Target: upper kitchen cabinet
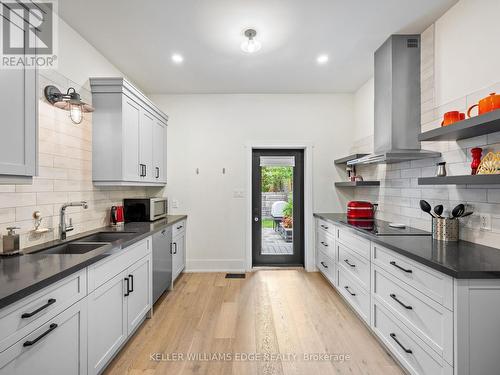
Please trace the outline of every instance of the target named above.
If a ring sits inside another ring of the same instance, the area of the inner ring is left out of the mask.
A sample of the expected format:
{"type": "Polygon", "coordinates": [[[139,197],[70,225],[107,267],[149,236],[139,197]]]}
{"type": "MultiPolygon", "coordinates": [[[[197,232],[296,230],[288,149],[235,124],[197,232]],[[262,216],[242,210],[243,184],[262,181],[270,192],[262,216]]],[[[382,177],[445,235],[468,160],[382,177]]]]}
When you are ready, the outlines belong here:
{"type": "Polygon", "coordinates": [[[95,185],[132,185],[149,186],[164,185],[166,181],[166,157],[167,123],[168,117],[143,94],[129,82],[122,78],[90,78],[94,110],[93,117],[93,180],[95,185]]]}
{"type": "MultiPolygon", "coordinates": [[[[37,70],[33,68],[24,68],[20,67],[11,69],[0,69],[0,112],[2,116],[0,123],[0,184],[31,183],[32,177],[37,174],[38,104],[38,83],[37,70]]],[[[4,22],[11,22],[4,18],[4,22]]],[[[27,32],[20,28],[20,32],[27,32]]]]}

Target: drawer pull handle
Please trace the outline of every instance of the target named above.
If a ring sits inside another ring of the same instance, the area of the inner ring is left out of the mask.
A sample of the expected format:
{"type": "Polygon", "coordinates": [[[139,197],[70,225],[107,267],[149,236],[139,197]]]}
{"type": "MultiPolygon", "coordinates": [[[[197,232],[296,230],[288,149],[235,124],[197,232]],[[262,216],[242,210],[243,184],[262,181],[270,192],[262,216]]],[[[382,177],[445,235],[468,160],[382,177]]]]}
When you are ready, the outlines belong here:
{"type": "Polygon", "coordinates": [[[124,279],[126,283],[126,293],[123,295],[126,297],[130,295],[130,282],[128,277],[125,277],[124,279]]]}
{"type": "Polygon", "coordinates": [[[322,261],[320,262],[321,264],[324,268],[328,268],[328,266],[322,261]]]}
{"type": "Polygon", "coordinates": [[[324,247],[328,247],[328,244],[322,241],[321,242],[321,243],[324,247]]]}
{"type": "Polygon", "coordinates": [[[355,268],[353,267],[357,267],[355,266],[357,265],[350,263],[348,259],[345,259],[344,262],[349,265],[349,266],[355,268]]]}
{"type": "Polygon", "coordinates": [[[356,293],[351,292],[349,288],[349,286],[345,286],[344,288],[346,289],[351,296],[356,296],[356,293]]]}
{"type": "Polygon", "coordinates": [[[322,225],[320,225],[323,229],[328,230],[329,227],[321,224],[322,225]]]}
{"type": "Polygon", "coordinates": [[[53,324],[50,324],[49,329],[36,338],[37,339],[25,341],[23,344],[23,347],[26,347],[31,346],[35,344],[40,340],[58,327],[59,326],[55,323],[51,323],[53,324]]]}
{"type": "Polygon", "coordinates": [[[56,302],[56,301],[57,300],[52,298],[48,300],[46,304],[42,306],[30,313],[23,313],[21,316],[21,318],[26,319],[24,318],[29,318],[35,315],[41,311],[45,309],[56,302]]]}
{"type": "Polygon", "coordinates": [[[179,227],[178,225],[176,229],[178,230],[183,228],[183,225],[180,225],[179,227]]]}
{"type": "Polygon", "coordinates": [[[407,273],[412,273],[412,270],[410,269],[406,269],[398,265],[395,261],[391,261],[390,264],[403,271],[407,273]]]}
{"type": "Polygon", "coordinates": [[[413,353],[412,350],[405,348],[397,338],[395,333],[390,333],[391,338],[403,349],[406,353],[411,354],[413,353]]]}
{"type": "Polygon", "coordinates": [[[397,298],[395,294],[390,294],[390,297],[400,304],[401,306],[405,307],[405,308],[410,310],[413,309],[412,306],[404,304],[404,303],[397,298]]]}

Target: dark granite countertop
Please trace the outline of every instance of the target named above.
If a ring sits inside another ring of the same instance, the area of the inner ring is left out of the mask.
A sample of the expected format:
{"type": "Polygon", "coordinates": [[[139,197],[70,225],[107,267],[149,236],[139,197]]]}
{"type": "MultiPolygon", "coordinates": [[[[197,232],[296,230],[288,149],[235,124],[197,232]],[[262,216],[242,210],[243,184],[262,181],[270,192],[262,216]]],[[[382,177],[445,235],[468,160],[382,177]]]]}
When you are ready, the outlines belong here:
{"type": "Polygon", "coordinates": [[[500,249],[490,247],[465,241],[451,242],[434,241],[431,236],[376,236],[360,228],[347,224],[345,214],[331,213],[315,213],[314,216],[344,227],[353,231],[357,234],[385,247],[441,272],[458,279],[475,279],[500,278],[500,249]]]}
{"type": "Polygon", "coordinates": [[[120,227],[104,227],[69,237],[64,241],[54,241],[23,249],[24,254],[19,256],[5,257],[0,257],[0,309],[37,291],[106,257],[116,253],[129,246],[167,227],[188,217],[184,215],[170,215],[164,219],[153,222],[144,222],[128,223],[120,227]],[[58,245],[76,240],[80,238],[101,231],[134,232],[134,235],[121,240],[117,240],[91,251],[81,254],[45,254],[36,252],[58,245]]]}

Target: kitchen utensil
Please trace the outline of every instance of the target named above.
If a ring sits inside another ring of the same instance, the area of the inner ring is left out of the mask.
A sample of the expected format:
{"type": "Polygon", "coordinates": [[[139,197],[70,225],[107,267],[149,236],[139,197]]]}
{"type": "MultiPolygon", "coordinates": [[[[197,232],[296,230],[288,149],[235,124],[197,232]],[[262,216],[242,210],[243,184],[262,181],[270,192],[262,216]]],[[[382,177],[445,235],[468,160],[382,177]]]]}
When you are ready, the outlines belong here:
{"type": "Polygon", "coordinates": [[[447,175],[446,168],[446,162],[440,162],[436,164],[438,168],[437,171],[436,176],[439,177],[443,177],[447,175]]]}
{"type": "Polygon", "coordinates": [[[473,212],[469,211],[470,212],[466,212],[460,216],[461,218],[469,216],[473,214],[473,212]]]}
{"type": "Polygon", "coordinates": [[[442,241],[459,241],[459,220],[456,218],[433,218],[432,223],[432,237],[437,240],[442,241]]]}
{"type": "Polygon", "coordinates": [[[476,175],[476,174],[481,162],[482,150],[483,152],[482,148],[473,148],[471,151],[472,158],[471,167],[471,175],[476,175]]]}
{"type": "Polygon", "coordinates": [[[424,200],[420,200],[420,207],[422,210],[422,211],[426,212],[432,217],[436,217],[434,213],[432,212],[432,208],[430,204],[426,201],[424,200]]]}
{"type": "Polygon", "coordinates": [[[441,217],[444,208],[443,205],[438,205],[434,207],[434,213],[439,217],[441,217]]]}
{"type": "Polygon", "coordinates": [[[348,219],[365,219],[374,220],[374,212],[375,212],[373,204],[369,202],[363,201],[349,201],[347,207],[347,215],[348,219]]]}
{"type": "Polygon", "coordinates": [[[469,108],[467,112],[467,115],[470,119],[471,115],[471,110],[476,107],[478,107],[478,115],[481,115],[488,112],[498,109],[500,109],[500,95],[499,95],[495,93],[491,93],[490,95],[480,100],[478,104],[475,104],[469,108]]]}
{"type": "Polygon", "coordinates": [[[451,218],[456,218],[462,216],[465,211],[465,207],[463,204],[459,204],[452,210],[451,214],[451,218]]]}
{"type": "Polygon", "coordinates": [[[446,126],[450,125],[454,123],[465,119],[465,113],[462,113],[458,111],[449,111],[444,114],[443,119],[441,126],[446,126]]]}

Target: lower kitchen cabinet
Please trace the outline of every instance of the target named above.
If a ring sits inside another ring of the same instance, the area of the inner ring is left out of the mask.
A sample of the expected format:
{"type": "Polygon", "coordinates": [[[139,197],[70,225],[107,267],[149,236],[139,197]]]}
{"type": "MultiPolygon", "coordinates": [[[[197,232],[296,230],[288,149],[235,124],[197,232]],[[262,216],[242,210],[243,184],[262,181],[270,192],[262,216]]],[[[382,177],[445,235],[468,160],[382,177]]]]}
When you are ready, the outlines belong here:
{"type": "Polygon", "coordinates": [[[28,375],[35,374],[66,375],[70,374],[79,375],[87,374],[87,300],[83,299],[61,313],[52,318],[35,330],[7,349],[0,353],[0,375],[28,375]]]}
{"type": "Polygon", "coordinates": [[[147,256],[139,261],[128,269],[126,277],[128,279],[129,287],[126,299],[127,311],[127,332],[130,336],[142,321],[147,312],[151,309],[152,295],[152,285],[151,281],[152,269],[152,260],[151,256],[147,256]]]}
{"type": "Polygon", "coordinates": [[[173,282],[180,274],[184,270],[186,263],[186,222],[184,221],[174,227],[173,232],[173,237],[171,250],[172,252],[172,267],[173,269],[172,278],[173,282]]]}
{"type": "Polygon", "coordinates": [[[127,317],[126,288],[125,280],[126,272],[124,271],[113,278],[97,289],[88,296],[89,319],[88,326],[88,374],[90,375],[99,373],[106,365],[125,341],[127,337],[127,317]]]}

